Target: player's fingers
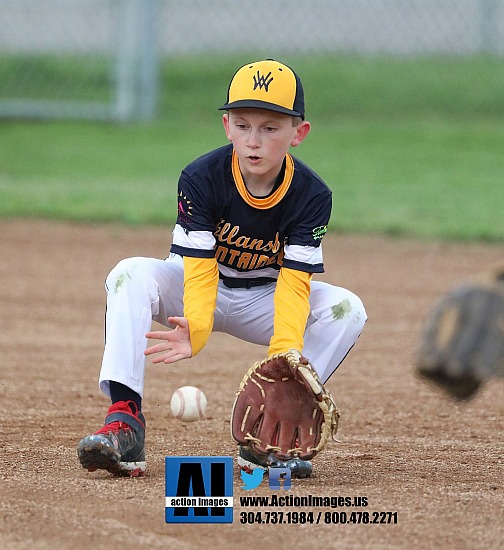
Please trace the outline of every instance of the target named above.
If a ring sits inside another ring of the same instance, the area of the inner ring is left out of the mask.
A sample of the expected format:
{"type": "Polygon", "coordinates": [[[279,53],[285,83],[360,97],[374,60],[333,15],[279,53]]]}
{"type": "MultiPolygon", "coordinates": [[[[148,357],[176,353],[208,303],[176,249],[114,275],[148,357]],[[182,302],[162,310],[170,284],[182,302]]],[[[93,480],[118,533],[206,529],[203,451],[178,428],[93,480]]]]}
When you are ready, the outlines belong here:
{"type": "Polygon", "coordinates": [[[155,364],[161,364],[159,363],[170,364],[176,362],[182,359],[187,358],[181,353],[170,350],[166,353],[162,354],[153,358],[152,361],[155,364]]]}
{"type": "Polygon", "coordinates": [[[171,331],[154,331],[150,332],[147,332],[145,335],[147,339],[169,340],[172,338],[171,333],[171,331]]]}
{"type": "Polygon", "coordinates": [[[181,329],[188,329],[188,322],[186,318],[184,317],[168,317],[168,323],[172,324],[181,329]]]}
{"type": "Polygon", "coordinates": [[[182,359],[190,358],[192,354],[192,349],[189,342],[184,344],[175,342],[171,344],[165,343],[157,344],[144,351],[145,355],[159,354],[152,358],[152,362],[156,364],[161,363],[172,363],[182,359]]]}
{"type": "Polygon", "coordinates": [[[152,362],[153,364],[157,364],[167,362],[168,359],[165,354],[163,354],[152,358],[152,362]]]}
{"type": "Polygon", "coordinates": [[[180,353],[178,353],[176,354],[165,358],[163,362],[166,364],[170,364],[178,361],[182,359],[187,358],[185,356],[180,353]]]}
{"type": "Polygon", "coordinates": [[[145,349],[144,354],[147,355],[152,355],[152,354],[161,352],[166,351],[170,349],[170,343],[168,342],[161,342],[156,344],[145,349]]]}

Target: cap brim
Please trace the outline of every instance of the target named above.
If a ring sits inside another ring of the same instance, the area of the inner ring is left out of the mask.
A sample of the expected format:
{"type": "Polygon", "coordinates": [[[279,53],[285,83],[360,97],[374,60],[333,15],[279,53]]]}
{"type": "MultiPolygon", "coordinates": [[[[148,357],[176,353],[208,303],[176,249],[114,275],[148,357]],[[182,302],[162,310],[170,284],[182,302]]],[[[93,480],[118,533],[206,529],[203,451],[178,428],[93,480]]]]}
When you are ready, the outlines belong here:
{"type": "Polygon", "coordinates": [[[278,105],[256,100],[240,100],[235,102],[227,103],[218,109],[221,110],[228,110],[240,108],[257,108],[276,112],[288,115],[293,116],[304,118],[304,115],[298,111],[290,110],[278,105]]]}

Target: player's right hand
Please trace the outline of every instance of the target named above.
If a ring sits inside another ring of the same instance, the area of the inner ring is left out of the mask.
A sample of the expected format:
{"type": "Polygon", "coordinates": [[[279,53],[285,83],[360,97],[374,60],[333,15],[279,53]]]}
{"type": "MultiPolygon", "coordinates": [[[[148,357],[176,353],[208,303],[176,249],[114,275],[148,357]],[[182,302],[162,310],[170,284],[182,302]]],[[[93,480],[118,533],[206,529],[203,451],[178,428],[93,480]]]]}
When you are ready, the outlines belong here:
{"type": "Polygon", "coordinates": [[[156,364],[161,363],[170,364],[183,359],[192,357],[192,348],[190,338],[189,325],[186,317],[169,317],[168,321],[171,325],[175,325],[174,330],[162,331],[152,331],[145,334],[146,338],[151,339],[162,340],[161,341],[147,348],[143,353],[147,356],[158,354],[151,359],[156,364]]]}

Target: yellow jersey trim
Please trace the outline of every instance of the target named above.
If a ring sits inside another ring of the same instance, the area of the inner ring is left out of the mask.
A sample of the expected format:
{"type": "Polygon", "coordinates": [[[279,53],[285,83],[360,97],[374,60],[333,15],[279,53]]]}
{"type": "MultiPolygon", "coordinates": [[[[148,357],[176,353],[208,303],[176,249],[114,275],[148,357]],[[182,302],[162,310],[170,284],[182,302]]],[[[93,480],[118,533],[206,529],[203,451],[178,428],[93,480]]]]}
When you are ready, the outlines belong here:
{"type": "Polygon", "coordinates": [[[294,162],[292,157],[288,152],[286,156],[286,165],[284,178],[281,184],[273,193],[266,197],[262,198],[255,197],[248,192],[239,167],[239,161],[235,151],[233,149],[232,162],[232,172],[235,184],[240,195],[246,203],[255,208],[260,209],[268,209],[277,205],[283,198],[289,189],[294,173],[294,162]]]}

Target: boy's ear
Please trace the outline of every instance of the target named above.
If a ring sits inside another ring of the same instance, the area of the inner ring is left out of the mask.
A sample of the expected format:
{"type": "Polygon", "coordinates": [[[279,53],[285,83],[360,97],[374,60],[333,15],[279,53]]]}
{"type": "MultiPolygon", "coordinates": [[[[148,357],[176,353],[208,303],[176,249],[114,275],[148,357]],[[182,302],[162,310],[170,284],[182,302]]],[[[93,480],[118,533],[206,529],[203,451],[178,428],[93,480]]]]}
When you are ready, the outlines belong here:
{"type": "Polygon", "coordinates": [[[306,137],[310,131],[311,127],[310,123],[307,121],[302,121],[296,128],[296,133],[291,143],[291,147],[295,147],[301,144],[306,137]]]}
{"type": "Polygon", "coordinates": [[[225,130],[226,136],[229,141],[231,141],[230,135],[229,132],[229,115],[228,113],[224,113],[222,119],[223,125],[225,130]]]}

